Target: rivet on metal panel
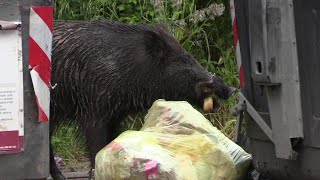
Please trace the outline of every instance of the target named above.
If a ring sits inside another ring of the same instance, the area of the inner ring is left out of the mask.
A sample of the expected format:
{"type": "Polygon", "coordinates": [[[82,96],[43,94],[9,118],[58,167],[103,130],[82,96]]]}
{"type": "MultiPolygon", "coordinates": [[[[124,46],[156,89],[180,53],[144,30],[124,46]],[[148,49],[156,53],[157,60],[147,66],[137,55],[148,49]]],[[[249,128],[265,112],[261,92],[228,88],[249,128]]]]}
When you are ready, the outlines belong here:
{"type": "Polygon", "coordinates": [[[275,57],[271,57],[269,62],[268,65],[268,71],[274,73],[276,68],[275,65],[276,65],[275,61],[275,57]]]}
{"type": "Polygon", "coordinates": [[[20,14],[21,14],[22,6],[22,5],[19,1],[17,4],[20,14]]]}
{"type": "Polygon", "coordinates": [[[289,0],[289,4],[290,8],[293,8],[293,2],[290,0],[289,0]]]}

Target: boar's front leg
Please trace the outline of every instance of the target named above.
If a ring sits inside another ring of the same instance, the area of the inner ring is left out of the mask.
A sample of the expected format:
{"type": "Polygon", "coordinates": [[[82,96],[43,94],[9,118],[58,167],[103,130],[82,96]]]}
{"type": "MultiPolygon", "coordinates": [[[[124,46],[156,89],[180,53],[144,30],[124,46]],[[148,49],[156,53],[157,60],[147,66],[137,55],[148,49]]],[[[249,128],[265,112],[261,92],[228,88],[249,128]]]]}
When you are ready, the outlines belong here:
{"type": "Polygon", "coordinates": [[[50,173],[51,177],[55,180],[66,180],[66,178],[58,168],[54,158],[53,147],[52,149],[51,139],[50,142],[49,148],[50,154],[50,173]]]}
{"type": "MultiPolygon", "coordinates": [[[[91,164],[91,168],[94,169],[95,167],[95,157],[98,152],[117,137],[120,133],[120,122],[122,121],[117,118],[114,120],[110,120],[104,121],[107,123],[100,125],[90,125],[86,126],[85,131],[85,136],[86,140],[91,164]]],[[[90,170],[90,174],[91,176],[91,172],[90,170]]]]}
{"type": "Polygon", "coordinates": [[[107,145],[108,141],[110,141],[110,135],[108,132],[107,126],[105,125],[95,125],[97,126],[92,125],[88,125],[85,130],[85,136],[89,154],[90,161],[91,163],[91,167],[94,168],[95,164],[95,157],[98,152],[105,146],[107,145]]]}

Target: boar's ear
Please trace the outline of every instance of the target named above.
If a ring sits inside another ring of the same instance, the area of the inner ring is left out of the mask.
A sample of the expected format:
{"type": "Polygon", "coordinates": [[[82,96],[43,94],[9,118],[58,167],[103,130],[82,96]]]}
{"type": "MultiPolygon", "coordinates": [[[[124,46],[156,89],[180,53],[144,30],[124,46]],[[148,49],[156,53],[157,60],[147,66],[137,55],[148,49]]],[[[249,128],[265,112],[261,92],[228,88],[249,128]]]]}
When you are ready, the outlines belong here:
{"type": "Polygon", "coordinates": [[[158,23],[158,25],[157,23],[155,27],[159,29],[161,31],[167,33],[169,33],[169,29],[167,27],[164,23],[158,23]]]}
{"type": "Polygon", "coordinates": [[[155,60],[159,63],[161,63],[166,59],[165,57],[169,50],[168,44],[164,38],[159,35],[155,32],[151,31],[146,31],[144,34],[144,40],[145,46],[148,56],[155,60]]]}

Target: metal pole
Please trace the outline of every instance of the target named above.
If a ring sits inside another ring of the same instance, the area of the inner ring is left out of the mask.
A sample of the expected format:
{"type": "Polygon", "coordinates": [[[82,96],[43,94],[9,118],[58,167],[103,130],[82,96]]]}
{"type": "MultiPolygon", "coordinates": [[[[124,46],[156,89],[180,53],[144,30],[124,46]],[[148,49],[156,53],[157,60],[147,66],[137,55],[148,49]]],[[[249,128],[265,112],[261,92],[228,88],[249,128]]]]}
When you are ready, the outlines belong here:
{"type": "MultiPolygon", "coordinates": [[[[24,137],[21,145],[22,147],[21,152],[10,154],[0,155],[0,179],[46,179],[49,175],[49,122],[39,122],[39,112],[35,94],[35,89],[29,68],[30,51],[29,46],[30,26],[30,6],[53,6],[53,0],[41,0],[19,1],[14,1],[0,0],[0,20],[12,22],[21,21],[22,58],[23,64],[22,68],[23,72],[23,110],[24,128],[21,129],[24,131],[24,137]]],[[[8,26],[1,26],[1,30],[13,28],[12,24],[8,26]]]]}

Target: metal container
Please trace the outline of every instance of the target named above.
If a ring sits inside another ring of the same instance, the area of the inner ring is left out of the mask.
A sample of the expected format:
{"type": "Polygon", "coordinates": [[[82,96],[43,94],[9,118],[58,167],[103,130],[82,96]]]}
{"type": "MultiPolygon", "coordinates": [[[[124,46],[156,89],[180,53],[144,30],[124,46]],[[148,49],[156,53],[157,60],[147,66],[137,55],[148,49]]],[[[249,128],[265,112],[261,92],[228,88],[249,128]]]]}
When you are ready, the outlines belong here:
{"type": "Polygon", "coordinates": [[[312,0],[235,0],[234,6],[241,52],[240,72],[244,79],[242,90],[243,97],[239,96],[240,105],[245,106],[244,115],[247,133],[250,140],[250,152],[253,156],[253,165],[257,171],[267,177],[274,179],[320,179],[320,166],[317,165],[320,160],[320,87],[318,83],[320,75],[320,1],[312,0]]]}

